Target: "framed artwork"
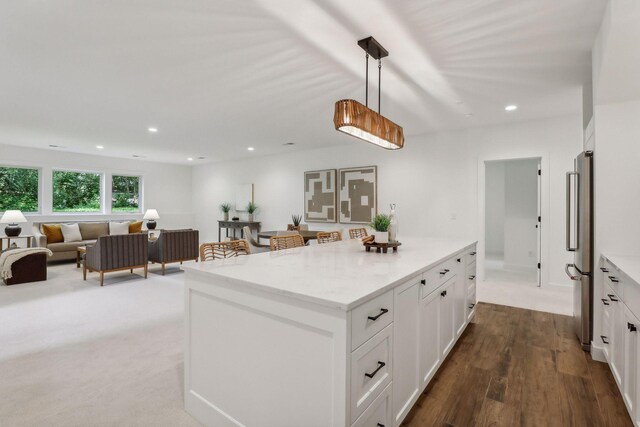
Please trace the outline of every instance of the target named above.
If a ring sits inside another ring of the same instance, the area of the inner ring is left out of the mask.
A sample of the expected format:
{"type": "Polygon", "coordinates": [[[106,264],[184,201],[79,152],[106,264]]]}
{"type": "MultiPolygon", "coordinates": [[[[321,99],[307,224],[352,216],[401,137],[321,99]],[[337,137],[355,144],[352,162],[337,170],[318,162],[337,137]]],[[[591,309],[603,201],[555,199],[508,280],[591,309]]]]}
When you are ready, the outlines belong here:
{"type": "Polygon", "coordinates": [[[339,169],[339,222],[350,224],[354,223],[363,224],[367,224],[371,222],[373,218],[377,213],[377,166],[369,166],[365,167],[360,167],[339,169]]]}
{"type": "Polygon", "coordinates": [[[235,211],[240,212],[246,211],[247,206],[249,203],[254,201],[254,189],[253,184],[240,184],[236,185],[235,192],[235,211]]]}
{"type": "Polygon", "coordinates": [[[328,169],[330,170],[310,171],[304,173],[304,218],[305,222],[324,222],[328,223],[337,221],[336,204],[336,169],[328,169]]]}

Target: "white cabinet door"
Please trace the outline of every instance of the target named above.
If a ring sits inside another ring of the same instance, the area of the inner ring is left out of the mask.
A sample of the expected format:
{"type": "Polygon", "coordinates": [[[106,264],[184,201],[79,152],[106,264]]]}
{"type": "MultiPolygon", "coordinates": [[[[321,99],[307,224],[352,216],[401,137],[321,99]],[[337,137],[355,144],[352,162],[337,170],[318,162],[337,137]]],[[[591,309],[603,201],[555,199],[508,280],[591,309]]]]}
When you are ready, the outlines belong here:
{"type": "Polygon", "coordinates": [[[602,345],[603,352],[606,360],[610,365],[612,362],[612,350],[611,352],[612,344],[612,326],[614,321],[612,315],[612,304],[615,304],[609,300],[607,293],[608,288],[605,284],[605,292],[600,301],[603,306],[602,329],[602,334],[599,339],[599,340],[602,345]]]}
{"type": "Polygon", "coordinates": [[[394,349],[393,356],[394,360],[393,381],[393,403],[394,425],[400,424],[419,396],[421,382],[420,382],[418,354],[419,338],[418,332],[420,292],[421,284],[419,277],[394,289],[394,349]]]}
{"type": "Polygon", "coordinates": [[[440,300],[440,346],[441,354],[444,358],[452,347],[455,341],[454,318],[454,292],[453,290],[454,280],[450,280],[437,290],[440,300]]]}
{"type": "Polygon", "coordinates": [[[457,275],[451,279],[454,282],[452,286],[453,292],[453,311],[455,334],[457,338],[464,331],[466,324],[466,297],[467,290],[465,277],[461,275],[457,275]]]}
{"type": "Polygon", "coordinates": [[[440,334],[440,292],[436,290],[420,302],[420,322],[419,326],[420,342],[420,372],[421,388],[424,389],[436,372],[441,360],[440,343],[439,332],[440,334]]]}
{"type": "Polygon", "coordinates": [[[637,419],[638,408],[636,407],[637,399],[638,352],[638,328],[640,328],[640,322],[627,307],[622,306],[624,311],[625,328],[624,333],[624,367],[622,371],[622,385],[623,397],[628,408],[631,416],[634,421],[637,419]]]}
{"type": "Polygon", "coordinates": [[[610,331],[611,336],[610,343],[611,362],[610,366],[615,379],[618,385],[621,386],[623,376],[624,360],[624,338],[626,327],[623,303],[620,300],[609,287],[607,296],[610,303],[610,318],[611,322],[610,331]]]}

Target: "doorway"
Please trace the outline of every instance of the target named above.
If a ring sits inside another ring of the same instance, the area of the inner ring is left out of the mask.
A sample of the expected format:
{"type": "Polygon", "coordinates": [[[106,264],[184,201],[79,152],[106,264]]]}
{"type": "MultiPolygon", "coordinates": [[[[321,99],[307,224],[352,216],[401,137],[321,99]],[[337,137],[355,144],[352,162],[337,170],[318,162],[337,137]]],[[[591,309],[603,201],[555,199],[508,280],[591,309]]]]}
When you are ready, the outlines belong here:
{"type": "Polygon", "coordinates": [[[507,283],[511,286],[539,287],[541,283],[541,239],[542,235],[541,220],[541,158],[516,159],[485,161],[485,280],[497,283],[507,283]]]}

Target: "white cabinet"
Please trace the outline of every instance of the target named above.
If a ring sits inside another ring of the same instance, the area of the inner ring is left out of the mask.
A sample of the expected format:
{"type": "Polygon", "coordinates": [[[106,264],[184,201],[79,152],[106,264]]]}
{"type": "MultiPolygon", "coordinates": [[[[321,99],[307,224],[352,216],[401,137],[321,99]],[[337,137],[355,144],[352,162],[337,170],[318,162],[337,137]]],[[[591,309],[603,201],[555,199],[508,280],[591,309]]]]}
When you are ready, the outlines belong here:
{"type": "Polygon", "coordinates": [[[452,284],[453,292],[453,311],[455,335],[460,336],[466,327],[467,321],[467,312],[466,308],[467,292],[466,282],[463,275],[457,275],[452,279],[454,283],[452,284]]]}
{"type": "Polygon", "coordinates": [[[448,281],[440,288],[435,292],[438,292],[440,299],[440,345],[441,355],[444,358],[452,348],[456,337],[454,325],[454,299],[453,286],[455,282],[453,279],[448,281]]]}
{"type": "Polygon", "coordinates": [[[624,307],[624,316],[625,326],[623,344],[624,352],[622,374],[622,394],[633,420],[637,418],[637,393],[638,357],[638,328],[640,328],[640,323],[627,307],[624,307]]]}
{"type": "Polygon", "coordinates": [[[394,289],[394,295],[394,337],[395,341],[394,354],[393,391],[394,413],[394,425],[399,425],[411,408],[419,395],[421,388],[418,353],[419,339],[419,311],[421,280],[421,275],[415,279],[394,289]]]}
{"type": "Polygon", "coordinates": [[[440,303],[441,297],[439,292],[435,291],[421,301],[419,310],[420,320],[419,328],[420,334],[420,376],[422,388],[425,388],[437,370],[442,359],[440,349],[440,340],[439,336],[440,332],[440,303]]]}

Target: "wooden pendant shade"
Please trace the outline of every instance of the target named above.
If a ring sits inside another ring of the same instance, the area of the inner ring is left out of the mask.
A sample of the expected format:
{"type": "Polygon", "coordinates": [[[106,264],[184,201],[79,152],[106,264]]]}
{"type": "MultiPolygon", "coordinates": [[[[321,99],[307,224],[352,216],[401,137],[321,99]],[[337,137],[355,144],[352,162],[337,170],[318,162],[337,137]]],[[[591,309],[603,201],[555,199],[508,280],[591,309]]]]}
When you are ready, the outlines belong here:
{"type": "Polygon", "coordinates": [[[343,132],[386,149],[392,150],[401,149],[404,144],[403,128],[357,101],[350,99],[344,99],[336,102],[335,106],[334,123],[336,130],[343,132]]]}

